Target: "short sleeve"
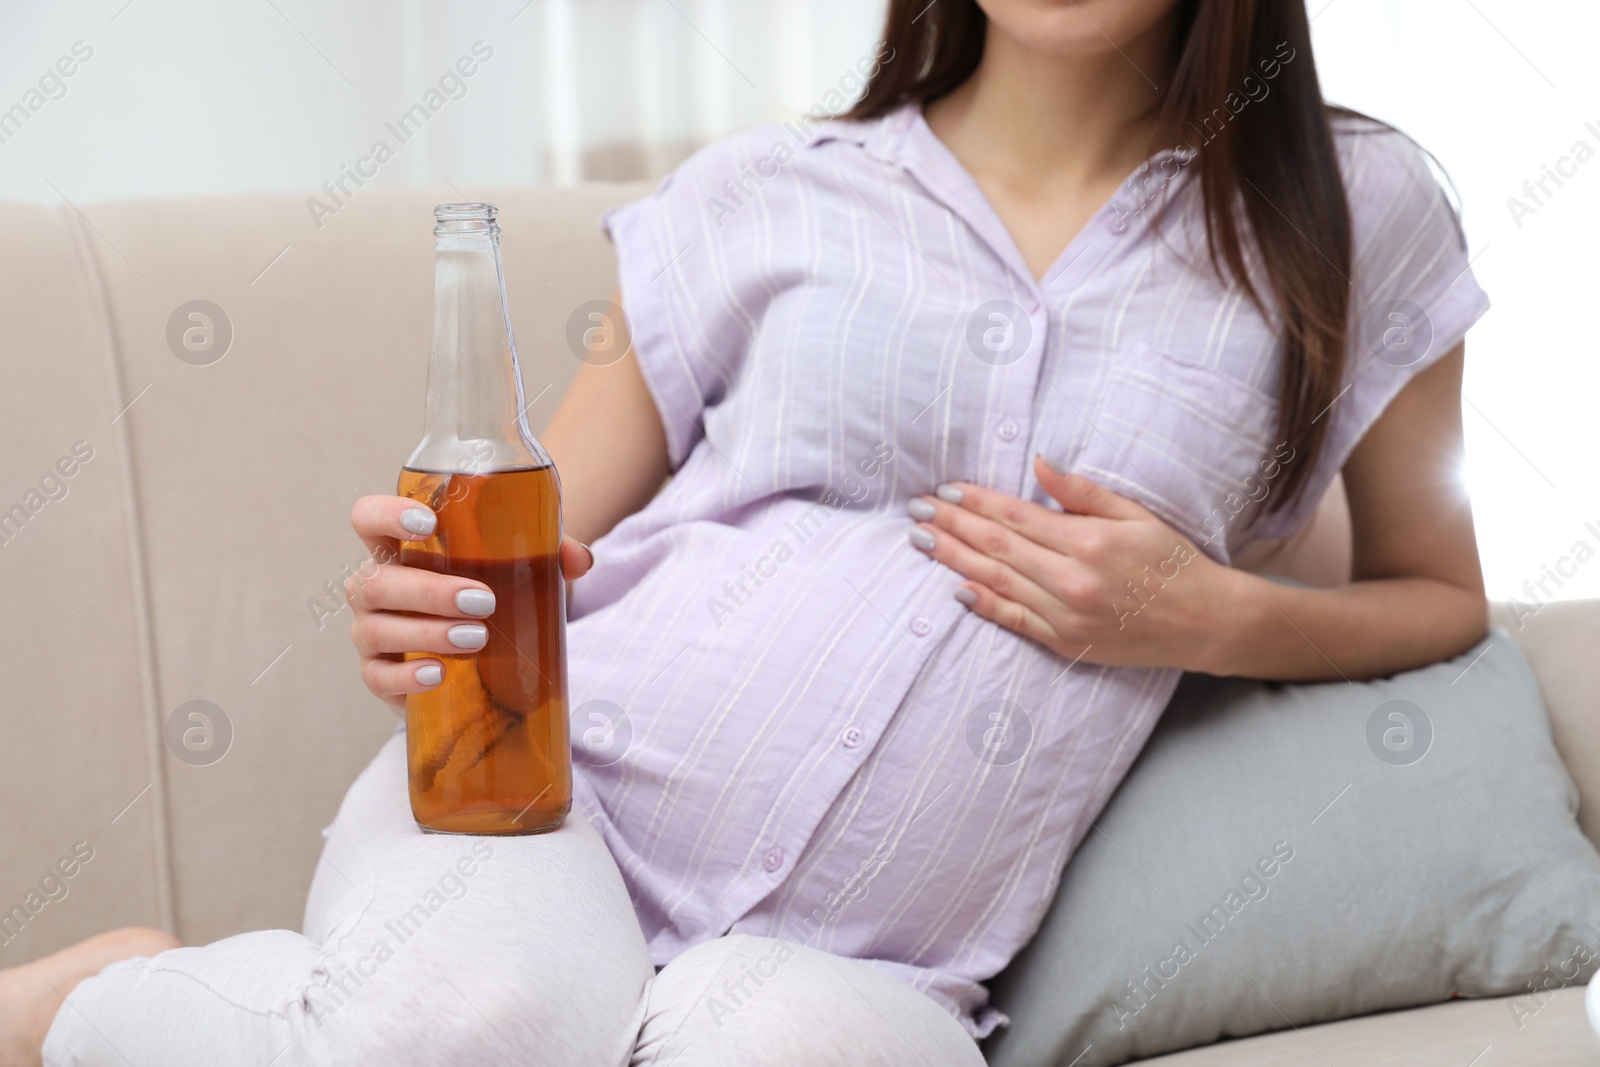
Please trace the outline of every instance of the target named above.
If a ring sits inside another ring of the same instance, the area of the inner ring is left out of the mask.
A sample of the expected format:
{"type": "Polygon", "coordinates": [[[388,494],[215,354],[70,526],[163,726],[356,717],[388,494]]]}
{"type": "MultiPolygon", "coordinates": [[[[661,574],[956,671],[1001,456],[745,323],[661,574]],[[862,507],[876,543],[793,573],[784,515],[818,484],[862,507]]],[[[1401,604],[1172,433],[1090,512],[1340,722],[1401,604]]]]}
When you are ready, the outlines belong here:
{"type": "Polygon", "coordinates": [[[1350,322],[1343,390],[1319,417],[1329,420],[1322,448],[1304,490],[1289,507],[1265,516],[1252,533],[1257,538],[1291,537],[1304,526],[1357,445],[1395,397],[1414,377],[1456,347],[1490,304],[1472,273],[1460,219],[1428,166],[1421,150],[1401,133],[1368,123],[1336,129],[1335,137],[1344,170],[1352,224],[1352,262],[1350,322]]]}
{"type": "Polygon", "coordinates": [[[741,224],[724,183],[740,177],[747,134],[706,147],[667,176],[650,197],[612,209],[599,222],[615,249],[623,308],[629,325],[634,353],[659,412],[665,431],[671,469],[677,472],[706,430],[706,419],[736,379],[754,332],[760,299],[752,265],[760,260],[749,246],[754,228],[741,224]]]}

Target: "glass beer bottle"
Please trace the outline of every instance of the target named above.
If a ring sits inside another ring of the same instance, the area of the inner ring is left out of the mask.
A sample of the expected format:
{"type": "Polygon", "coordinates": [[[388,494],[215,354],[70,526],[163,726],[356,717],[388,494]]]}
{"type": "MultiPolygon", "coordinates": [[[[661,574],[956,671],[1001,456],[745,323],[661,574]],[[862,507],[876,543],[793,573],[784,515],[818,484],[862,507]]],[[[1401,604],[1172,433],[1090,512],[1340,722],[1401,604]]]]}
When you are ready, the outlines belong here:
{"type": "Polygon", "coordinates": [[[406,720],[410,802],[416,821],[425,830],[450,833],[512,834],[544,832],[560,825],[571,806],[571,779],[565,655],[565,585],[558,558],[562,532],[559,480],[554,466],[527,426],[519,366],[506,305],[495,205],[449,204],[435,208],[437,246],[434,329],[429,365],[424,436],[400,473],[398,494],[426,503],[438,516],[432,536],[400,543],[401,564],[478,579],[496,596],[483,650],[459,655],[408,654],[406,659],[437,658],[443,662],[443,682],[428,692],[407,696],[406,720]]]}

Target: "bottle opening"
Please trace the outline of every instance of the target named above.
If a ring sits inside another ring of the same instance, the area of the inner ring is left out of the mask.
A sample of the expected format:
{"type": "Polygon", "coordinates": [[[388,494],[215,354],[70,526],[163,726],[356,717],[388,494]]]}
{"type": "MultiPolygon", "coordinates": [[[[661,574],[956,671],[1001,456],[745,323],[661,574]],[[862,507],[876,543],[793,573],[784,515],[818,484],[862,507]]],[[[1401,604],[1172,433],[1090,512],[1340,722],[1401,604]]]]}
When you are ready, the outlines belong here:
{"type": "Polygon", "coordinates": [[[456,203],[437,205],[434,210],[436,220],[434,235],[480,233],[498,233],[497,205],[488,203],[456,203]]]}

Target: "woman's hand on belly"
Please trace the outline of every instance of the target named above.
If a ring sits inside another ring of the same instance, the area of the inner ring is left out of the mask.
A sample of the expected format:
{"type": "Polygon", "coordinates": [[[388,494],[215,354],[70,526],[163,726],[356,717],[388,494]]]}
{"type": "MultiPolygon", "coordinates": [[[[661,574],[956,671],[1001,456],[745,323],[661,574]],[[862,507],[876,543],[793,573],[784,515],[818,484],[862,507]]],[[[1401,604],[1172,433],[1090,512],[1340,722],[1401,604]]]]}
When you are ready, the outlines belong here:
{"type": "Polygon", "coordinates": [[[1284,585],[1218,564],[1142,506],[1081,477],[1059,474],[1037,459],[1034,468],[1041,487],[1064,506],[1065,514],[961,482],[942,499],[918,498],[909,505],[925,550],[967,578],[955,591],[976,613],[1070,658],[1115,665],[1172,666],[1208,673],[1285,681],[1352,680],[1385,676],[1462,653],[1482,638],[1488,621],[1469,501],[1458,472],[1463,453],[1460,387],[1465,356],[1459,344],[1409,381],[1360,440],[1343,467],[1353,534],[1352,580],[1326,589],[1284,585]]]}
{"type": "Polygon", "coordinates": [[[1035,472],[1041,487],[1063,506],[1065,514],[966,482],[942,485],[937,496],[915,498],[907,510],[920,521],[911,543],[965,577],[953,593],[976,614],[1035,641],[1066,659],[1121,666],[1160,666],[1206,671],[1218,662],[1228,627],[1218,624],[1240,592],[1240,573],[1211,560],[1189,539],[1141,505],[1080,476],[1057,472],[1036,456],[1035,472]]]}

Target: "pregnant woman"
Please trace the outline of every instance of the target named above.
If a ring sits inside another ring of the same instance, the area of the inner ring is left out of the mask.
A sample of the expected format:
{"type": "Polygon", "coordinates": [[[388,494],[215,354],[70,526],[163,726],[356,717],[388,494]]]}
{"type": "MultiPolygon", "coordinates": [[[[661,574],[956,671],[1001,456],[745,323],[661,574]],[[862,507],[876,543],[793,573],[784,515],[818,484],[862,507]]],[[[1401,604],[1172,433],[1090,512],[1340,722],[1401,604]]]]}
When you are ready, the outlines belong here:
{"type": "MultiPolygon", "coordinates": [[[[1358,680],[1412,668],[1468,649],[1487,624],[1471,519],[1460,485],[1462,340],[1488,303],[1472,278],[1455,215],[1416,147],[1388,128],[1324,105],[1298,0],[893,0],[884,44],[862,62],[865,95],[847,119],[753,131],[712,146],[682,165],[653,196],[607,215],[633,338],[623,359],[582,367],[543,439],[564,480],[569,543],[571,699],[622,709],[580,755],[574,816],[545,837],[473,838],[421,834],[408,812],[403,735],[391,740],[346,795],[313,882],[302,932],[264,931],[186,949],[153,932],[121,931],[0,976],[6,1062],[69,1064],[981,1065],[976,1040],[1006,1022],[984,989],[1040,924],[1064,865],[1136,757],[1184,670],[1278,680],[1358,680]]],[[[352,592],[364,681],[395,708],[438,676],[406,652],[456,654],[482,640],[478,583],[387,565],[352,592]]],[[[355,528],[374,551],[429,529],[434,516],[408,499],[369,496],[355,505],[355,528]]]]}

